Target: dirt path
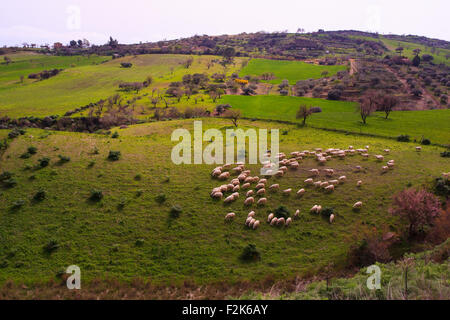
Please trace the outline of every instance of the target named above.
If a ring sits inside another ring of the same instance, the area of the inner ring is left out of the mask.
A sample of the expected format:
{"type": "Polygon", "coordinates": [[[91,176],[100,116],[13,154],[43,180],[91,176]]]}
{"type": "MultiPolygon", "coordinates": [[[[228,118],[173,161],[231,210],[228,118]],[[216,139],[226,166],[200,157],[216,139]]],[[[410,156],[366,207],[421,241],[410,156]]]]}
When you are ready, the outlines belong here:
{"type": "Polygon", "coordinates": [[[355,59],[349,59],[350,65],[350,69],[349,74],[352,75],[353,75],[353,74],[358,72],[357,63],[355,59]]]}

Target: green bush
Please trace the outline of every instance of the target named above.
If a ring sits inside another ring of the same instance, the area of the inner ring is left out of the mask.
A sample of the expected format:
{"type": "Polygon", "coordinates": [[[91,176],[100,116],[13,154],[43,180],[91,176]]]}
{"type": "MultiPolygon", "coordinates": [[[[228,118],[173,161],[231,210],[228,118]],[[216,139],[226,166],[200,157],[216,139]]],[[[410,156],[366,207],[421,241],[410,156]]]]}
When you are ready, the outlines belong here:
{"type": "Polygon", "coordinates": [[[160,204],[164,203],[166,200],[167,199],[165,194],[162,193],[160,194],[155,197],[155,201],[160,204]]]}
{"type": "Polygon", "coordinates": [[[58,155],[59,159],[60,159],[59,162],[60,163],[62,164],[63,163],[69,162],[71,160],[70,157],[65,156],[61,155],[58,155]]]}
{"type": "Polygon", "coordinates": [[[334,208],[328,207],[324,207],[326,208],[322,209],[321,214],[323,217],[328,218],[334,213],[334,208]]]}
{"type": "Polygon", "coordinates": [[[13,175],[14,174],[8,171],[5,171],[1,173],[0,176],[0,181],[4,181],[12,178],[13,175]]]}
{"type": "Polygon", "coordinates": [[[290,213],[288,209],[285,206],[281,205],[276,209],[275,208],[274,215],[278,218],[283,218],[287,219],[290,215],[290,213]]]}
{"type": "Polygon", "coordinates": [[[172,218],[178,218],[180,215],[182,211],[182,208],[176,205],[172,206],[172,207],[170,211],[170,214],[172,218]]]}
{"type": "Polygon", "coordinates": [[[260,252],[257,250],[255,245],[253,244],[248,244],[244,249],[240,257],[241,259],[242,260],[248,262],[260,260],[260,252]]]}
{"type": "Polygon", "coordinates": [[[103,192],[100,190],[95,189],[91,191],[91,194],[89,199],[92,201],[98,202],[98,201],[102,200],[103,196],[103,192]]]}
{"type": "Polygon", "coordinates": [[[444,157],[450,157],[450,151],[445,151],[439,154],[441,155],[439,156],[444,157]]]}
{"type": "Polygon", "coordinates": [[[48,253],[50,253],[58,249],[59,248],[59,244],[58,244],[57,240],[51,239],[44,247],[44,251],[48,253]]]}
{"type": "Polygon", "coordinates": [[[45,190],[40,190],[33,196],[33,200],[38,201],[42,201],[46,198],[46,194],[45,190]]]}
{"type": "Polygon", "coordinates": [[[434,189],[435,194],[442,196],[449,197],[450,195],[450,180],[448,179],[444,179],[443,177],[435,178],[434,189]]]}
{"type": "Polygon", "coordinates": [[[410,140],[410,139],[409,135],[400,135],[397,137],[397,141],[402,142],[409,142],[410,140]]]}
{"type": "Polygon", "coordinates": [[[31,147],[28,147],[27,152],[32,155],[37,153],[37,148],[33,146],[29,146],[31,147]]]}
{"type": "Polygon", "coordinates": [[[108,160],[112,161],[116,161],[120,159],[121,155],[121,152],[119,151],[110,151],[108,156],[108,160]]]}
{"type": "Polygon", "coordinates": [[[16,210],[20,209],[25,203],[25,201],[21,199],[18,200],[12,203],[11,209],[16,210]]]}
{"type": "Polygon", "coordinates": [[[119,135],[117,131],[115,132],[111,135],[112,136],[110,137],[115,139],[119,137],[119,135]]]}
{"type": "Polygon", "coordinates": [[[21,160],[22,159],[27,159],[31,157],[32,155],[28,152],[26,152],[20,155],[21,160]]]}
{"type": "Polygon", "coordinates": [[[422,139],[422,145],[430,145],[431,143],[431,141],[430,140],[425,138],[426,139],[422,139]]]}
{"type": "Polygon", "coordinates": [[[39,166],[42,168],[47,167],[49,165],[50,161],[51,160],[47,157],[43,157],[43,158],[38,159],[39,166]]]}

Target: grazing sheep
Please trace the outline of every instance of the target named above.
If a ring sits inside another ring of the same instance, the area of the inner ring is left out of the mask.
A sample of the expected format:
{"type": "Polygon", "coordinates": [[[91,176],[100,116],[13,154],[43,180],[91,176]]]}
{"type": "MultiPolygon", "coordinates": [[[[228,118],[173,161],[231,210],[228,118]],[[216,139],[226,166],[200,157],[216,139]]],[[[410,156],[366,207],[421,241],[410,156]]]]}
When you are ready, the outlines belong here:
{"type": "Polygon", "coordinates": [[[243,167],[239,166],[240,167],[236,167],[232,169],[233,172],[238,174],[242,173],[243,169],[243,167]]]}
{"type": "Polygon", "coordinates": [[[266,186],[262,183],[258,183],[255,188],[256,189],[261,189],[265,187],[266,186]]]}
{"type": "Polygon", "coordinates": [[[344,183],[346,180],[347,179],[346,176],[340,176],[338,179],[340,183],[344,183]]]}
{"type": "Polygon", "coordinates": [[[257,220],[253,223],[253,228],[254,230],[258,228],[260,224],[260,222],[261,221],[257,220]]]}
{"type": "Polygon", "coordinates": [[[253,183],[254,182],[253,177],[247,177],[244,179],[244,183],[253,183]]]}
{"type": "Polygon", "coordinates": [[[218,191],[214,193],[212,197],[216,199],[222,199],[223,195],[223,193],[219,191],[218,191]]]}
{"type": "Polygon", "coordinates": [[[245,220],[245,225],[248,226],[251,221],[252,221],[253,217],[247,217],[246,222],[245,220]]]}
{"type": "Polygon", "coordinates": [[[274,217],[274,214],[272,213],[271,212],[268,216],[267,222],[270,223],[274,217]]]}
{"type": "Polygon", "coordinates": [[[241,182],[244,182],[246,180],[247,176],[248,175],[243,173],[241,174],[236,178],[241,182]]]}
{"type": "Polygon", "coordinates": [[[236,178],[236,179],[231,180],[231,184],[235,185],[233,186],[240,185],[240,183],[239,179],[236,178]]]}
{"type": "Polygon", "coordinates": [[[285,225],[285,218],[281,217],[282,218],[278,218],[277,221],[277,226],[281,226],[285,225]]]}
{"type": "Polygon", "coordinates": [[[235,213],[231,212],[233,213],[229,213],[225,216],[225,220],[227,221],[230,221],[234,219],[235,217],[235,213]]]}
{"type": "Polygon", "coordinates": [[[304,180],[304,183],[308,185],[312,185],[314,182],[312,178],[307,178],[309,179],[304,180]]]}
{"type": "Polygon", "coordinates": [[[315,183],[314,181],[314,185],[316,188],[320,188],[320,186],[322,182],[323,181],[316,181],[315,183]]]}
{"type": "Polygon", "coordinates": [[[233,194],[232,192],[232,196],[233,196],[235,200],[239,198],[239,193],[238,192],[234,192],[233,194]]]}
{"type": "Polygon", "coordinates": [[[220,180],[225,180],[229,178],[230,177],[230,173],[228,172],[224,172],[222,173],[218,176],[219,181],[220,180]]]}
{"type": "Polygon", "coordinates": [[[330,179],[329,184],[334,185],[338,185],[339,184],[339,180],[331,180],[330,179]]]}
{"type": "Polygon", "coordinates": [[[223,193],[228,191],[228,186],[226,185],[221,185],[220,187],[220,191],[223,193]]]}
{"type": "Polygon", "coordinates": [[[299,196],[299,197],[303,195],[306,191],[303,187],[302,189],[301,189],[297,191],[297,196],[299,196]]]}
{"type": "Polygon", "coordinates": [[[227,187],[227,191],[232,191],[234,189],[234,185],[232,184],[228,184],[227,187]]]}
{"type": "Polygon", "coordinates": [[[335,215],[333,214],[331,214],[329,220],[330,224],[331,223],[334,221],[335,215]]]}
{"type": "Polygon", "coordinates": [[[376,160],[380,162],[384,160],[384,156],[380,155],[375,155],[375,158],[378,159],[376,160]]]}
{"type": "Polygon", "coordinates": [[[267,179],[263,178],[264,179],[260,179],[259,182],[259,183],[266,184],[267,183],[267,179]]]}
{"type": "Polygon", "coordinates": [[[284,171],[280,170],[278,170],[275,175],[277,177],[283,177],[284,173],[284,171]]]}
{"type": "Polygon", "coordinates": [[[211,177],[216,177],[221,176],[219,175],[223,172],[219,169],[214,169],[216,170],[213,170],[211,174],[213,176],[211,177]]]}
{"type": "Polygon", "coordinates": [[[320,205],[315,205],[311,208],[310,212],[311,210],[311,213],[317,213],[317,214],[321,212],[322,208],[320,205]]]}
{"type": "Polygon", "coordinates": [[[335,185],[330,185],[326,187],[325,186],[325,191],[328,192],[333,192],[335,187],[333,186],[335,185]]]}
{"type": "Polygon", "coordinates": [[[259,189],[257,192],[258,197],[259,196],[264,195],[266,191],[265,188],[261,188],[263,189],[259,189]]]}
{"type": "Polygon", "coordinates": [[[417,152],[419,152],[423,149],[422,148],[421,146],[417,146],[416,149],[417,152]]]}
{"type": "Polygon", "coordinates": [[[245,183],[242,185],[242,189],[245,190],[250,188],[250,183],[245,183]]]}
{"type": "Polygon", "coordinates": [[[254,217],[256,213],[254,212],[256,211],[252,211],[248,213],[248,217],[254,217]]]}
{"type": "Polygon", "coordinates": [[[366,145],[365,148],[366,149],[368,150],[369,149],[369,145],[366,145]]]}
{"type": "Polygon", "coordinates": [[[355,167],[355,171],[358,172],[360,172],[362,168],[362,167],[358,165],[358,166],[355,167]]]}
{"type": "Polygon", "coordinates": [[[254,195],[254,191],[253,190],[249,190],[248,192],[247,190],[246,197],[250,197],[250,196],[254,195]]]}
{"type": "Polygon", "coordinates": [[[240,186],[238,185],[236,185],[233,189],[233,190],[231,191],[236,192],[240,190],[240,186]]]}
{"type": "Polygon", "coordinates": [[[252,218],[248,225],[250,228],[253,228],[253,226],[256,221],[256,219],[252,218]]]}
{"type": "Polygon", "coordinates": [[[393,169],[395,165],[393,162],[388,162],[387,165],[389,169],[393,169]]]}
{"type": "Polygon", "coordinates": [[[233,195],[232,195],[228,196],[228,197],[224,199],[224,203],[230,203],[234,201],[235,199],[233,195]]]}
{"type": "Polygon", "coordinates": [[[367,160],[369,158],[369,154],[365,153],[363,155],[362,153],[362,157],[365,159],[363,160],[367,160]]]}
{"type": "Polygon", "coordinates": [[[360,180],[358,180],[356,185],[358,186],[356,187],[361,187],[362,185],[362,181],[360,180]]]}
{"type": "Polygon", "coordinates": [[[262,206],[264,206],[267,202],[267,198],[260,198],[257,203],[257,205],[262,206]]]}
{"type": "Polygon", "coordinates": [[[270,225],[272,226],[276,225],[278,223],[278,219],[275,217],[271,220],[270,225]]]}
{"type": "Polygon", "coordinates": [[[270,186],[269,189],[269,190],[274,192],[278,191],[280,186],[278,185],[280,184],[274,184],[270,186]]]}
{"type": "Polygon", "coordinates": [[[253,183],[257,183],[260,179],[258,176],[255,176],[251,179],[253,179],[253,183]]]}
{"type": "Polygon", "coordinates": [[[299,166],[299,164],[296,160],[295,162],[291,162],[289,165],[290,168],[293,169],[297,169],[299,166]]]}
{"type": "Polygon", "coordinates": [[[285,226],[287,227],[291,224],[292,220],[293,219],[289,217],[289,218],[286,219],[286,221],[285,226]]]}
{"type": "Polygon", "coordinates": [[[290,188],[283,190],[283,195],[287,196],[290,195],[290,194],[292,190],[293,189],[290,188]]]}
{"type": "Polygon", "coordinates": [[[383,174],[384,173],[388,171],[389,169],[389,167],[387,166],[383,166],[382,169],[383,174]]]}
{"type": "Polygon", "coordinates": [[[318,176],[319,174],[319,170],[317,169],[312,169],[308,171],[310,172],[312,176],[318,176]]]}
{"type": "Polygon", "coordinates": [[[252,197],[248,197],[244,202],[244,205],[248,206],[253,204],[255,201],[256,200],[252,197]]]}
{"type": "Polygon", "coordinates": [[[329,177],[333,176],[334,172],[334,170],[332,169],[325,169],[324,172],[325,170],[325,175],[329,177]]]}
{"type": "Polygon", "coordinates": [[[323,181],[320,185],[321,188],[325,188],[329,186],[329,184],[326,180],[324,183],[323,181]]]}
{"type": "Polygon", "coordinates": [[[390,153],[390,149],[384,149],[384,151],[387,155],[388,154],[390,153]]]}
{"type": "Polygon", "coordinates": [[[298,208],[295,212],[294,217],[294,218],[298,219],[296,218],[299,218],[300,211],[298,208]]]}
{"type": "Polygon", "coordinates": [[[222,170],[229,170],[231,168],[231,164],[226,164],[222,166],[222,170]]]}
{"type": "Polygon", "coordinates": [[[359,209],[361,208],[363,204],[362,201],[360,201],[356,202],[353,206],[353,209],[359,209]]]}
{"type": "Polygon", "coordinates": [[[349,149],[353,149],[355,148],[351,145],[350,144],[349,149]]]}

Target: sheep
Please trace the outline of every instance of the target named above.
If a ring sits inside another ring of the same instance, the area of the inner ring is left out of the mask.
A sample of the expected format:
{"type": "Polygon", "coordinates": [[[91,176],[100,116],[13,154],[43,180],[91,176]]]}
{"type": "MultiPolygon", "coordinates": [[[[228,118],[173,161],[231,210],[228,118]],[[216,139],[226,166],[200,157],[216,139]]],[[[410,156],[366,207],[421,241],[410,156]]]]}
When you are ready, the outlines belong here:
{"type": "Polygon", "coordinates": [[[233,196],[235,200],[239,198],[239,193],[238,192],[234,192],[233,194],[232,192],[232,196],[233,196]]]}
{"type": "Polygon", "coordinates": [[[257,220],[253,223],[253,228],[254,230],[258,228],[260,224],[260,222],[261,221],[257,220]]]}
{"type": "Polygon", "coordinates": [[[219,175],[223,172],[219,169],[214,169],[216,170],[213,170],[211,174],[213,176],[211,177],[216,177],[221,176],[219,175]]]}
{"type": "Polygon", "coordinates": [[[257,203],[258,206],[264,206],[267,202],[267,198],[260,198],[257,203]]]}
{"type": "Polygon", "coordinates": [[[256,219],[252,218],[248,225],[250,228],[253,228],[253,226],[256,221],[256,219]]]}
{"type": "Polygon", "coordinates": [[[445,179],[449,179],[450,177],[450,172],[444,173],[446,172],[442,173],[442,177],[445,179]]]}
{"type": "Polygon", "coordinates": [[[222,199],[223,195],[223,193],[219,191],[218,191],[214,193],[212,197],[216,199],[222,199]]]}
{"type": "Polygon", "coordinates": [[[288,170],[286,166],[283,166],[278,169],[281,171],[283,171],[283,173],[286,173],[287,171],[288,170]]]}
{"type": "Polygon", "coordinates": [[[302,188],[303,189],[299,189],[296,194],[297,194],[297,196],[301,197],[306,191],[306,190],[302,188]]]}
{"type": "Polygon", "coordinates": [[[234,189],[234,185],[232,184],[228,184],[227,187],[227,191],[232,191],[234,189]]]}
{"type": "MultiPolygon", "coordinates": [[[[299,165],[298,161],[294,161],[290,163],[289,166],[290,168],[295,170],[296,169],[300,166],[299,165]]],[[[301,158],[300,159],[301,161],[301,158]]]]}
{"type": "Polygon", "coordinates": [[[318,176],[319,174],[319,170],[317,169],[312,169],[308,171],[310,172],[312,176],[318,176]]]}
{"type": "Polygon", "coordinates": [[[329,186],[329,184],[326,180],[324,183],[323,181],[320,185],[321,188],[325,188],[329,186]]]}
{"type": "Polygon", "coordinates": [[[323,181],[316,181],[315,183],[314,181],[314,185],[316,188],[320,188],[320,186],[322,182],[323,181]]]}
{"type": "Polygon", "coordinates": [[[234,201],[235,199],[233,195],[232,195],[228,196],[228,197],[224,199],[224,203],[230,203],[234,201]]]}
{"type": "Polygon", "coordinates": [[[235,185],[233,186],[240,185],[240,183],[239,179],[235,178],[236,179],[231,180],[231,184],[235,185]]]}
{"type": "Polygon", "coordinates": [[[417,146],[416,149],[417,152],[419,152],[423,149],[422,148],[421,146],[417,146]]]}
{"type": "Polygon", "coordinates": [[[231,191],[236,192],[240,190],[240,186],[238,185],[236,185],[233,189],[233,190],[231,191]]]}
{"type": "Polygon", "coordinates": [[[353,149],[355,148],[351,145],[347,148],[352,149],[353,149]]]}
{"type": "Polygon", "coordinates": [[[335,187],[333,186],[335,185],[330,185],[326,187],[325,186],[325,191],[328,192],[333,192],[335,187]]]}
{"type": "Polygon", "coordinates": [[[368,150],[369,149],[369,145],[366,145],[365,148],[366,149],[368,150]]]}
{"type": "Polygon", "coordinates": [[[256,213],[254,212],[256,211],[252,211],[248,213],[248,217],[254,217],[256,213]]]}
{"type": "Polygon", "coordinates": [[[277,221],[277,226],[281,226],[285,225],[285,218],[281,217],[282,218],[278,218],[277,221]]]}
{"type": "Polygon", "coordinates": [[[245,225],[248,226],[251,221],[253,218],[254,217],[247,217],[246,222],[245,220],[245,225]]]}
{"type": "Polygon", "coordinates": [[[231,168],[231,164],[226,164],[222,166],[222,170],[229,170],[231,168]]]}
{"type": "Polygon", "coordinates": [[[363,154],[361,154],[365,161],[366,160],[367,160],[369,156],[369,154],[365,153],[363,154]]]}
{"type": "Polygon", "coordinates": [[[266,191],[265,188],[262,188],[258,190],[257,193],[258,196],[264,195],[266,191]]]}
{"type": "Polygon", "coordinates": [[[283,195],[287,196],[290,195],[290,194],[292,190],[293,189],[290,188],[283,190],[283,195]]]}
{"type": "Polygon", "coordinates": [[[248,192],[247,190],[246,197],[250,197],[250,196],[254,195],[254,191],[253,190],[249,190],[248,192]]]}
{"type": "Polygon", "coordinates": [[[356,202],[353,206],[353,209],[359,209],[361,208],[363,204],[362,201],[360,201],[356,202]]]}
{"type": "Polygon", "coordinates": [[[347,179],[346,176],[340,176],[338,180],[339,180],[340,183],[344,183],[346,180],[347,179]]]}
{"type": "Polygon", "coordinates": [[[284,171],[280,170],[278,170],[275,175],[277,177],[283,177],[284,173],[284,171]]]}
{"type": "Polygon", "coordinates": [[[250,183],[244,183],[241,188],[244,190],[251,188],[250,187],[250,183]]]}
{"type": "Polygon", "coordinates": [[[247,177],[244,179],[244,183],[253,183],[254,182],[253,177],[247,177]]]}
{"type": "Polygon", "coordinates": [[[388,171],[389,169],[389,167],[387,166],[383,166],[382,169],[383,174],[384,173],[388,171]]]}
{"type": "Polygon", "coordinates": [[[333,214],[331,214],[329,220],[330,224],[334,221],[335,215],[333,214]]]}
{"type": "Polygon", "coordinates": [[[241,174],[236,178],[241,182],[244,182],[246,179],[248,175],[243,173],[241,174]]]}
{"type": "Polygon", "coordinates": [[[356,185],[358,186],[356,187],[361,187],[362,185],[362,181],[360,180],[358,180],[356,185]]]}
{"type": "Polygon", "coordinates": [[[387,165],[389,169],[393,169],[395,165],[393,162],[388,162],[387,165]]]}
{"type": "Polygon", "coordinates": [[[278,219],[275,217],[271,220],[270,225],[272,226],[276,225],[278,223],[278,219]]]}
{"type": "Polygon", "coordinates": [[[362,168],[361,166],[357,165],[355,168],[356,173],[357,172],[360,172],[362,168]]]}
{"type": "Polygon", "coordinates": [[[230,177],[230,173],[228,172],[224,172],[222,173],[218,176],[219,181],[220,180],[225,180],[229,178],[230,177]]]}
{"type": "Polygon", "coordinates": [[[317,213],[317,214],[321,212],[322,208],[320,205],[315,205],[311,208],[310,212],[311,210],[311,213],[317,213]]]}
{"type": "Polygon", "coordinates": [[[285,226],[287,227],[291,224],[292,220],[293,219],[289,217],[289,218],[286,219],[286,221],[285,226]]]}
{"type": "Polygon", "coordinates": [[[225,219],[226,221],[230,221],[234,219],[235,217],[235,213],[231,212],[233,213],[230,213],[226,214],[225,219]]]}
{"type": "Polygon", "coordinates": [[[299,218],[300,211],[301,210],[297,209],[294,214],[294,217],[295,219],[299,218]]]}
{"type": "Polygon", "coordinates": [[[228,186],[226,185],[221,185],[220,187],[220,191],[223,193],[228,191],[228,186]]]}
{"type": "Polygon", "coordinates": [[[390,153],[390,149],[384,149],[384,151],[387,155],[388,154],[390,153]]]}
{"type": "Polygon", "coordinates": [[[233,172],[238,174],[242,173],[243,169],[243,167],[239,166],[232,169],[233,172]]]}
{"type": "Polygon", "coordinates": [[[280,184],[272,184],[269,188],[270,191],[274,192],[278,191],[280,186],[278,185],[280,184]]]}
{"type": "Polygon", "coordinates": [[[332,169],[325,169],[324,172],[325,170],[325,175],[329,177],[333,176],[334,172],[334,170],[332,169]]]}
{"type": "Polygon", "coordinates": [[[266,186],[262,183],[258,183],[255,188],[256,189],[261,189],[265,187],[266,186]]]}
{"type": "Polygon", "coordinates": [[[384,156],[380,155],[375,155],[375,158],[378,159],[376,160],[380,162],[384,160],[384,156]]]}
{"type": "Polygon", "coordinates": [[[339,184],[339,180],[331,180],[330,179],[329,184],[334,185],[338,185],[339,184]]]}
{"type": "Polygon", "coordinates": [[[267,222],[270,223],[274,217],[274,214],[272,213],[271,212],[268,216],[267,222]]]}
{"type": "Polygon", "coordinates": [[[307,178],[309,179],[304,180],[304,183],[308,185],[312,185],[313,183],[313,179],[311,178],[307,178]]]}
{"type": "Polygon", "coordinates": [[[247,197],[245,201],[244,200],[244,205],[248,206],[253,204],[255,201],[256,200],[252,197],[247,197]]]}
{"type": "Polygon", "coordinates": [[[267,183],[267,179],[263,179],[265,178],[261,179],[260,178],[259,183],[266,184],[267,183]]]}

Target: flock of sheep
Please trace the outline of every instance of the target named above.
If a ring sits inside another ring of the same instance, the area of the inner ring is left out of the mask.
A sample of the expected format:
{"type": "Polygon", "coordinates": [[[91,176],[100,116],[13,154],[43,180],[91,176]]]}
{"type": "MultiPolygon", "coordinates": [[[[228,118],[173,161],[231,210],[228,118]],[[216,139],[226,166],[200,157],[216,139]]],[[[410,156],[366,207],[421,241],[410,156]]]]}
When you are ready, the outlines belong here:
{"type": "MultiPolygon", "coordinates": [[[[213,178],[224,181],[229,179],[233,173],[236,177],[228,183],[223,184],[212,189],[210,196],[215,199],[223,199],[223,203],[231,203],[237,200],[240,195],[239,191],[244,191],[245,195],[244,206],[249,207],[256,203],[257,206],[264,206],[267,202],[267,194],[277,192],[281,189],[278,183],[268,185],[268,178],[273,175],[277,177],[282,177],[287,174],[288,170],[297,170],[299,167],[299,162],[308,157],[314,157],[319,165],[324,165],[333,158],[337,158],[344,159],[345,157],[360,154],[364,160],[369,158],[368,150],[369,146],[359,149],[350,146],[345,150],[329,148],[324,151],[320,148],[317,148],[313,151],[306,150],[302,151],[295,151],[291,153],[289,158],[283,153],[278,153],[275,158],[279,161],[279,166],[276,172],[271,171],[278,166],[269,161],[262,164],[266,173],[264,179],[257,176],[251,176],[251,170],[246,170],[244,163],[237,163],[233,169],[231,164],[227,164],[214,168],[211,173],[213,178]]],[[[344,175],[334,178],[335,170],[330,168],[324,169],[320,169],[315,168],[309,170],[310,177],[304,181],[306,186],[313,186],[318,189],[322,190],[326,193],[332,193],[338,185],[344,184],[348,178],[344,175]],[[313,180],[321,175],[321,170],[324,174],[325,180],[313,180]]],[[[270,213],[267,218],[267,222],[272,226],[289,226],[292,222],[292,218],[279,218],[275,217],[274,213],[270,213]]],[[[250,228],[255,229],[260,226],[260,220],[255,219],[256,213],[252,210],[248,215],[244,224],[250,228]]],[[[382,173],[387,172],[395,167],[395,160],[388,160],[386,165],[381,167],[382,173]]],[[[377,162],[384,162],[384,157],[390,153],[390,149],[384,149],[384,155],[373,155],[377,162]]],[[[315,205],[310,209],[311,213],[319,214],[322,210],[322,205],[315,205]]],[[[232,212],[225,215],[225,221],[235,220],[236,214],[232,212]]],[[[363,202],[358,200],[353,206],[354,211],[362,208],[363,202]]],[[[301,188],[296,193],[297,197],[302,197],[306,192],[306,188],[301,188]]],[[[292,188],[282,190],[283,196],[289,196],[292,192],[292,188]]],[[[362,167],[358,165],[353,168],[355,172],[361,171],[362,167]]],[[[331,224],[336,217],[331,213],[329,220],[331,224]]],[[[363,182],[358,179],[356,186],[361,187],[363,182]]],[[[296,210],[294,218],[298,218],[300,211],[296,210]]],[[[415,149],[419,152],[422,148],[418,147],[415,149]]],[[[265,155],[270,157],[270,151],[265,155]]]]}

